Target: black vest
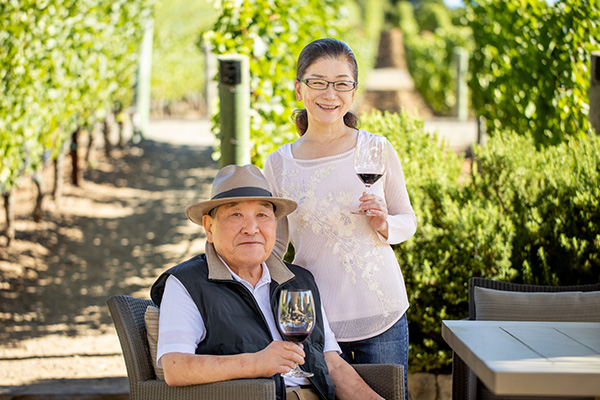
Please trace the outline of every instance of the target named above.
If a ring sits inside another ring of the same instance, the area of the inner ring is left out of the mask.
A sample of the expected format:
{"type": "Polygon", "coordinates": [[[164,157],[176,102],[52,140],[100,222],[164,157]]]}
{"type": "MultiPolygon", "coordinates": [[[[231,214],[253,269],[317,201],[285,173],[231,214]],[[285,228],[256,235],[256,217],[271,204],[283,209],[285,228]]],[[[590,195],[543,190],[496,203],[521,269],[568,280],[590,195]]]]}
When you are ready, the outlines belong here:
{"type": "MultiPolygon", "coordinates": [[[[164,272],[154,284],[151,290],[152,300],[160,306],[166,280],[170,274],[176,276],[190,293],[200,312],[206,327],[206,337],[197,345],[196,354],[228,355],[244,353],[255,353],[267,347],[273,340],[266,321],[250,291],[243,285],[232,278],[230,273],[214,254],[214,248],[207,246],[208,260],[205,254],[198,255],[164,272]]],[[[285,264],[271,256],[267,262],[271,275],[270,293],[271,305],[276,322],[279,294],[282,289],[302,288],[312,290],[317,312],[317,322],[312,333],[303,344],[306,355],[303,368],[316,374],[310,380],[322,399],[335,399],[334,387],[329,375],[323,352],[324,344],[323,317],[321,313],[321,303],[318,290],[311,272],[292,264],[285,264]],[[284,282],[276,282],[275,277],[280,278],[284,282]]],[[[272,377],[276,384],[277,400],[285,400],[285,387],[282,376],[277,374],[272,377]]]]}

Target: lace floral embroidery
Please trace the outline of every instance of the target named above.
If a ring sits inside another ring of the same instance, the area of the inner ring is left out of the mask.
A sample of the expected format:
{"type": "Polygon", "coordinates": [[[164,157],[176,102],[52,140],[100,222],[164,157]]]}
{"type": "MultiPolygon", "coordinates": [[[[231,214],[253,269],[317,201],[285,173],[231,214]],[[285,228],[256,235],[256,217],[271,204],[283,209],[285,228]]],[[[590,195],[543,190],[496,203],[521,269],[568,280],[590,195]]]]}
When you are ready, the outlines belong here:
{"type": "Polygon", "coordinates": [[[366,283],[368,289],[376,294],[380,302],[382,315],[387,318],[391,310],[397,309],[399,303],[382,291],[377,277],[377,273],[384,261],[382,253],[377,248],[382,245],[375,232],[369,236],[356,235],[357,225],[357,217],[350,214],[353,203],[351,193],[347,191],[330,192],[324,198],[319,198],[315,193],[324,180],[336,178],[330,176],[336,172],[336,166],[330,165],[315,169],[308,179],[304,178],[297,168],[285,168],[282,172],[281,196],[293,199],[298,203],[297,211],[289,216],[291,222],[300,235],[307,230],[323,238],[322,242],[337,256],[348,277],[354,285],[359,279],[366,283]]]}

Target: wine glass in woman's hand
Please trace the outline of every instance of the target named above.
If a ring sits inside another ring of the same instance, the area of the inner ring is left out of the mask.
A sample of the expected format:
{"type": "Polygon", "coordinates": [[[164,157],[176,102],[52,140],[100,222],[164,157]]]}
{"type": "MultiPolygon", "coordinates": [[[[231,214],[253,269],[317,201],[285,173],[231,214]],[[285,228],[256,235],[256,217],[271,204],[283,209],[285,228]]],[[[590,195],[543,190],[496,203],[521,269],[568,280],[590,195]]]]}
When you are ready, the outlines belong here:
{"type": "MultiPolygon", "coordinates": [[[[366,193],[370,187],[382,177],[385,171],[387,162],[387,142],[384,137],[377,135],[359,135],[354,155],[354,161],[355,171],[365,186],[366,193]]],[[[351,211],[354,214],[360,214],[370,216],[374,215],[368,210],[351,211]]]]}
{"type": "MultiPolygon", "coordinates": [[[[280,296],[279,309],[278,316],[281,333],[290,341],[298,343],[302,343],[311,333],[314,327],[315,319],[314,301],[312,291],[310,290],[282,290],[280,296]]],[[[314,374],[300,370],[296,364],[294,368],[288,372],[280,375],[286,377],[312,377],[314,374]]]]}

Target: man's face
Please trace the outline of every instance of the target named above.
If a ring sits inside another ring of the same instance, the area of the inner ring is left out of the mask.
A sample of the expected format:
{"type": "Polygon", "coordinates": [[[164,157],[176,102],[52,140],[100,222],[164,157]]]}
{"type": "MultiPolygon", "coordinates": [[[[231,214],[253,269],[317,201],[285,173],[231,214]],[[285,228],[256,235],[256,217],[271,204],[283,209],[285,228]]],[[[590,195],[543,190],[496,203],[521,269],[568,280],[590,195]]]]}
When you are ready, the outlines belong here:
{"type": "Polygon", "coordinates": [[[277,220],[275,216],[272,203],[261,201],[242,201],[244,202],[229,203],[218,207],[216,214],[214,218],[208,215],[203,216],[203,223],[207,236],[207,240],[214,245],[217,252],[234,272],[244,269],[250,269],[258,266],[268,258],[272,251],[275,244],[277,220]]]}

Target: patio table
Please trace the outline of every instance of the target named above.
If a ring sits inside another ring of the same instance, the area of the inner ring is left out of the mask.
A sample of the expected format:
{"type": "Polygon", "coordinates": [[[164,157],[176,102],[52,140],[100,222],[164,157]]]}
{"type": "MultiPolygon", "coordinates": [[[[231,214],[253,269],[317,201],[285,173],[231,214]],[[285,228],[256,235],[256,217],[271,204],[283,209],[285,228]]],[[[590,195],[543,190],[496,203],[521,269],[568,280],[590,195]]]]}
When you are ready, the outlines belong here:
{"type": "Polygon", "coordinates": [[[584,396],[600,398],[600,323],[567,322],[480,321],[474,320],[443,320],[442,325],[442,335],[444,339],[456,353],[491,391],[498,395],[584,396]]]}

